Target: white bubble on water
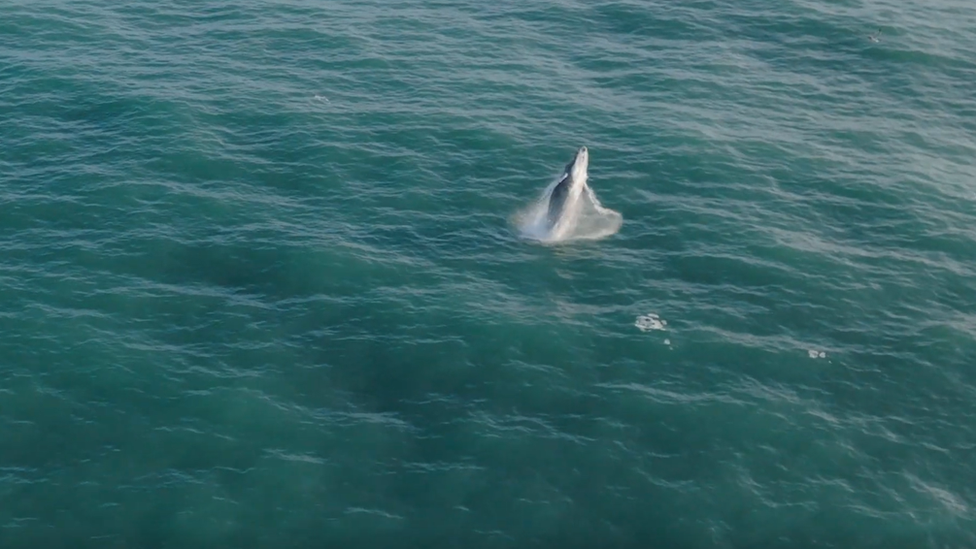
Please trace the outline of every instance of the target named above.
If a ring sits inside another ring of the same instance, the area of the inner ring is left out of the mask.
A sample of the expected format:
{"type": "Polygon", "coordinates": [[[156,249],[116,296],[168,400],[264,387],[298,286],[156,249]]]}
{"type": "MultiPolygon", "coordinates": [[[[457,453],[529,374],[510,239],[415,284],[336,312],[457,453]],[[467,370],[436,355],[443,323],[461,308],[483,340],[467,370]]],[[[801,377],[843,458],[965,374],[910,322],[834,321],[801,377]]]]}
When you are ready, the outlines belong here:
{"type": "Polygon", "coordinates": [[[667,321],[662,319],[655,313],[648,313],[650,314],[638,316],[635,321],[634,325],[640,330],[645,332],[653,330],[666,330],[667,321]]]}

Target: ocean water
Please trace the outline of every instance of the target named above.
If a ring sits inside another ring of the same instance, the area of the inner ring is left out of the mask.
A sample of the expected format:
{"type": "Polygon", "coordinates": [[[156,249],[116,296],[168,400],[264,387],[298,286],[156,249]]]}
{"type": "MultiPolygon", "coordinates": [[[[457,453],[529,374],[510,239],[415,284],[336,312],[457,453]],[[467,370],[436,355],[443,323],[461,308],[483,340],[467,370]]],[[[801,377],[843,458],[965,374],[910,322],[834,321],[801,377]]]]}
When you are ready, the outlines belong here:
{"type": "Polygon", "coordinates": [[[976,3],[960,0],[926,2],[833,0],[655,2],[648,0],[422,1],[0,0],[0,548],[596,547],[607,548],[976,548],[976,3]],[[623,220],[618,232],[601,239],[543,244],[523,239],[513,221],[584,144],[590,150],[589,185],[623,220]]]}

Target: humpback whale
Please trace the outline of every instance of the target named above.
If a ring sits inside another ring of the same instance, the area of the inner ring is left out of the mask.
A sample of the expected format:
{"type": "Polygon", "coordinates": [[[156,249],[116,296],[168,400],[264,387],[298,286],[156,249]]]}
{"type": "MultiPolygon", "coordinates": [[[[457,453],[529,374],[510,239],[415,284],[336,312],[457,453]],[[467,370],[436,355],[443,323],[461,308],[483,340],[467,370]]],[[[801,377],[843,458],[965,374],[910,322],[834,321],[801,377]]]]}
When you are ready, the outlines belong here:
{"type": "Polygon", "coordinates": [[[548,228],[552,230],[562,218],[565,211],[573,207],[586,187],[588,160],[588,152],[586,147],[582,146],[578,150],[571,161],[567,164],[559,181],[553,189],[550,195],[546,219],[548,228]]]}
{"type": "Polygon", "coordinates": [[[548,243],[562,242],[583,239],[593,240],[603,238],[618,232],[623,220],[620,213],[602,206],[588,183],[588,163],[589,159],[587,147],[581,146],[556,180],[551,180],[539,198],[526,208],[516,214],[513,220],[524,237],[548,243]]]}

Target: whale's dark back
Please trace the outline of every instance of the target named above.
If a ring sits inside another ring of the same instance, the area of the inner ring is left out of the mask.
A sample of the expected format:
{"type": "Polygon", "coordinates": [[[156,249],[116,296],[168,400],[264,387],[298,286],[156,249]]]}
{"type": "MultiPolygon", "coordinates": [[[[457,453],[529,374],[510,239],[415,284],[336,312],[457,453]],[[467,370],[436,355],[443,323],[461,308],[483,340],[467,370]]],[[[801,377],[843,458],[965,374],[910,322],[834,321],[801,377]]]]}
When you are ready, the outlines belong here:
{"type": "Polygon", "coordinates": [[[571,177],[570,173],[566,173],[553,190],[550,196],[547,215],[547,219],[548,227],[551,228],[555,225],[562,213],[563,208],[569,193],[570,187],[571,177]]]}

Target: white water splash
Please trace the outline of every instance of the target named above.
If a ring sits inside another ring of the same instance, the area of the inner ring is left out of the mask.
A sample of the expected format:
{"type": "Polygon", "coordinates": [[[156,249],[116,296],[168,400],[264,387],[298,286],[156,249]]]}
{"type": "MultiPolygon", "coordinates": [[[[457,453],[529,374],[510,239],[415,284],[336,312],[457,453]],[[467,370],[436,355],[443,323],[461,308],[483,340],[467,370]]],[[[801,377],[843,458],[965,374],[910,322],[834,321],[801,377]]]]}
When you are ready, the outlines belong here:
{"type": "MultiPolygon", "coordinates": [[[[655,313],[648,313],[650,314],[638,316],[635,321],[634,325],[639,329],[644,332],[652,330],[666,330],[667,321],[662,319],[655,313]]],[[[667,344],[670,344],[670,340],[666,340],[667,344]]]]}
{"type": "Polygon", "coordinates": [[[549,243],[577,240],[593,240],[607,237],[617,232],[622,224],[622,216],[619,212],[603,207],[592,190],[586,182],[581,186],[582,190],[576,195],[567,198],[560,220],[550,229],[546,219],[550,197],[560,178],[558,178],[549,184],[538,199],[514,215],[514,222],[523,238],[549,243]]]}

